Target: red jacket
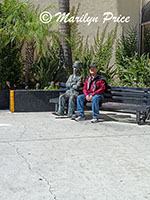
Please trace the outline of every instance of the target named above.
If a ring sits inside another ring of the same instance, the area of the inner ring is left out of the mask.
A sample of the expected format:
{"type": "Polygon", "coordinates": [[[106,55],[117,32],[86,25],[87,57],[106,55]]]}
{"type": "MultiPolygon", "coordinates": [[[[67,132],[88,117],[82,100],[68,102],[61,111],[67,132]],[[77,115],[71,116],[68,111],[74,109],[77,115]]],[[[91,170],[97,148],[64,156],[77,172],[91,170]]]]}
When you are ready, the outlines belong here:
{"type": "Polygon", "coordinates": [[[88,77],[85,81],[85,83],[83,88],[83,92],[86,97],[90,92],[92,96],[96,95],[97,94],[103,95],[106,89],[106,82],[105,81],[101,79],[96,81],[96,89],[93,93],[94,81],[91,83],[89,91],[88,88],[88,77]]]}

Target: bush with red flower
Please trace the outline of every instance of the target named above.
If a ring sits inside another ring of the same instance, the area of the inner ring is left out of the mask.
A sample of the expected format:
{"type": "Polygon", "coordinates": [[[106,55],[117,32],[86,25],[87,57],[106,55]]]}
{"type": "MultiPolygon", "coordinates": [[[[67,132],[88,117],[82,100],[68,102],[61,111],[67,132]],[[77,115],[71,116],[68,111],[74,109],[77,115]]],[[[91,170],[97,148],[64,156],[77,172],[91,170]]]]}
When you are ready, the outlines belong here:
{"type": "Polygon", "coordinates": [[[48,82],[48,86],[44,87],[44,90],[56,90],[60,88],[60,83],[58,82],[54,83],[56,82],[52,81],[50,82],[48,82]]]}

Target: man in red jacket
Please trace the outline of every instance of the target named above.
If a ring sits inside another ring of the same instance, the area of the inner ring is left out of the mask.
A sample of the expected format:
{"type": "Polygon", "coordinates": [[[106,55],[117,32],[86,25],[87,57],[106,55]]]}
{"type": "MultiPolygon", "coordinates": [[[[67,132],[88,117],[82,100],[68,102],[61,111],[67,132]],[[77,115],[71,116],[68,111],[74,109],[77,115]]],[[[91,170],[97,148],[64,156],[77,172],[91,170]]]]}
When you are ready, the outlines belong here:
{"type": "Polygon", "coordinates": [[[84,111],[84,104],[91,101],[92,102],[92,106],[93,118],[91,121],[93,123],[98,122],[99,116],[99,108],[100,102],[102,102],[104,98],[103,94],[104,94],[105,91],[107,86],[106,85],[106,81],[104,77],[97,74],[98,73],[98,69],[96,64],[91,64],[90,67],[89,72],[90,70],[90,74],[89,78],[86,79],[85,82],[83,90],[83,94],[79,95],[77,98],[77,109],[78,117],[74,119],[77,121],[80,121],[85,120],[84,111]]]}

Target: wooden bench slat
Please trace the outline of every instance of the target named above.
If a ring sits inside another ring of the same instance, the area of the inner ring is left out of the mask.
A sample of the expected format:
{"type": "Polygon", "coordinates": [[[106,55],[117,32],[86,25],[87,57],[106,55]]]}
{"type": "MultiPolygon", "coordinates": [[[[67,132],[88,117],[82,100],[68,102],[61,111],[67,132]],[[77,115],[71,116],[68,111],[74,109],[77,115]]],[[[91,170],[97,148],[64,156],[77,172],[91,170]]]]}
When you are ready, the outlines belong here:
{"type": "Polygon", "coordinates": [[[150,91],[150,88],[143,88],[129,87],[120,87],[110,86],[112,87],[108,86],[108,90],[112,90],[121,91],[150,91]]]}
{"type": "Polygon", "coordinates": [[[140,99],[138,98],[129,98],[123,97],[121,98],[117,97],[114,97],[110,98],[104,98],[104,102],[115,102],[124,103],[128,103],[135,104],[133,103],[138,104],[148,103],[149,105],[149,101],[145,99],[145,100],[141,98],[140,99]]]}
{"type": "MultiPolygon", "coordinates": [[[[112,102],[105,102],[100,105],[100,109],[105,110],[109,111],[108,110],[109,107],[109,110],[115,110],[113,111],[126,110],[135,111],[143,108],[143,105],[131,104],[124,103],[112,102]]],[[[90,103],[89,101],[86,105],[86,107],[91,107],[92,105],[91,101],[90,103]]]]}
{"type": "Polygon", "coordinates": [[[121,97],[119,96],[126,97],[133,97],[144,98],[145,97],[150,98],[150,94],[144,93],[136,93],[122,92],[113,92],[109,93],[105,93],[104,97],[110,97],[117,96],[121,97]]]}

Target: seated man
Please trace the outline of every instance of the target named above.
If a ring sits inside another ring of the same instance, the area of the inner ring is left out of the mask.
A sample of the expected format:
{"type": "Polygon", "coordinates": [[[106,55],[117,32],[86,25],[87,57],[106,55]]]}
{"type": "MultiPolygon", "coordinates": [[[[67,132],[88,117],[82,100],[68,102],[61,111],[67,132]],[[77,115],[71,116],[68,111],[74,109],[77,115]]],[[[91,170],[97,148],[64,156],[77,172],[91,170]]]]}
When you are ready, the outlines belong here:
{"type": "Polygon", "coordinates": [[[66,83],[67,90],[64,94],[60,95],[59,100],[59,107],[57,112],[55,113],[60,116],[63,115],[64,115],[65,107],[67,100],[68,102],[68,112],[67,116],[70,117],[72,117],[75,111],[75,106],[76,98],[79,93],[79,89],[81,86],[81,75],[80,77],[81,63],[79,61],[75,61],[75,63],[73,65],[73,74],[71,75],[70,76],[66,83]]]}
{"type": "Polygon", "coordinates": [[[98,122],[99,114],[99,108],[100,102],[102,102],[104,98],[104,96],[103,95],[106,89],[107,85],[106,86],[106,81],[104,77],[97,74],[98,73],[98,69],[96,64],[92,64],[91,66],[90,64],[90,70],[89,68],[90,74],[89,78],[86,79],[85,82],[83,90],[83,94],[79,95],[77,98],[77,109],[78,117],[74,119],[77,121],[80,121],[85,119],[84,112],[84,104],[91,101],[92,102],[92,106],[93,118],[91,121],[93,123],[98,122]]]}

